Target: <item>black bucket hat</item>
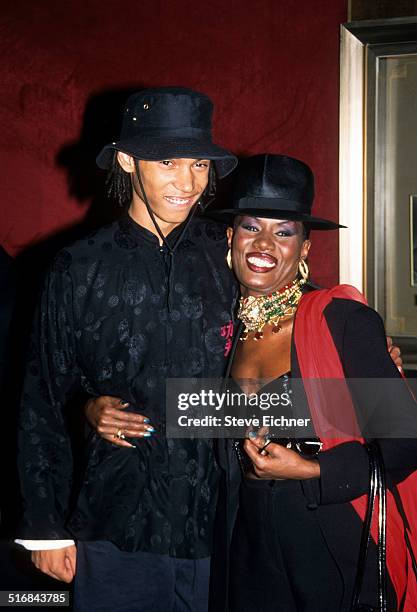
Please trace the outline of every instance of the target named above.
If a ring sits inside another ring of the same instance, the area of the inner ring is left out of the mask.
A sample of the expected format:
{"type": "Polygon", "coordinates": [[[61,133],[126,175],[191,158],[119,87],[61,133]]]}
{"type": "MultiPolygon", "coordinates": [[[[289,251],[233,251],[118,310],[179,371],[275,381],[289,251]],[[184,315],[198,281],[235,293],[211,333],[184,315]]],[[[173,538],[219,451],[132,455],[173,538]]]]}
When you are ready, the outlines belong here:
{"type": "Polygon", "coordinates": [[[120,151],[142,160],[156,161],[171,158],[209,159],[214,161],[218,176],[222,178],[231,172],[237,165],[237,158],[231,153],[213,143],[211,134],[213,105],[209,97],[204,94],[186,88],[174,87],[161,87],[163,88],[148,89],[134,94],[129,97],[125,107],[120,139],[105,146],[97,157],[96,161],[99,167],[105,169],[109,168],[115,150],[120,151]]]}
{"type": "Polygon", "coordinates": [[[325,230],[336,229],[346,227],[328,220],[312,216],[311,211],[314,195],[314,177],[310,168],[304,163],[294,158],[282,155],[260,154],[242,160],[239,164],[233,197],[233,208],[220,210],[216,215],[225,218],[236,215],[246,215],[264,218],[290,219],[303,222],[312,229],[325,230]]]}

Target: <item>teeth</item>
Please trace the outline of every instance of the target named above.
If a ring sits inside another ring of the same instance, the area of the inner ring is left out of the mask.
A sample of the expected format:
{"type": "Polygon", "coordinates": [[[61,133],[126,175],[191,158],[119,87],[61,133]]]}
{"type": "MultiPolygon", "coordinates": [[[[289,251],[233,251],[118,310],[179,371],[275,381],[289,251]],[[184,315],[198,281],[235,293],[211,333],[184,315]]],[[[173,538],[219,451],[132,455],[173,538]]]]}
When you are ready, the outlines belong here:
{"type": "Polygon", "coordinates": [[[167,200],[175,204],[185,204],[189,202],[189,198],[185,199],[173,197],[166,197],[167,200]]]}
{"type": "Polygon", "coordinates": [[[259,267],[271,268],[275,266],[275,264],[260,258],[254,257],[253,256],[248,258],[249,263],[250,263],[259,267]]]}

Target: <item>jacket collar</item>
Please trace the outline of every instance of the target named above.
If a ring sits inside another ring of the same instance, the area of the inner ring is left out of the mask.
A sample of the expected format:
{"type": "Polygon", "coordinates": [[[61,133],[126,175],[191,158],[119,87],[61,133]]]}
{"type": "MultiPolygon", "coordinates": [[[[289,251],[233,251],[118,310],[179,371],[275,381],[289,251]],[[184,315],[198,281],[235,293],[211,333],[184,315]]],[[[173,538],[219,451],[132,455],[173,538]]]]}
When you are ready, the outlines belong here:
{"type": "MultiPolygon", "coordinates": [[[[126,212],[118,221],[120,228],[123,232],[131,235],[137,239],[142,240],[159,247],[159,237],[138,223],[126,212]]],[[[186,220],[185,221],[173,229],[166,238],[169,244],[174,244],[177,237],[181,232],[186,220]]],[[[186,231],[184,238],[188,235],[188,231],[186,231]]]]}

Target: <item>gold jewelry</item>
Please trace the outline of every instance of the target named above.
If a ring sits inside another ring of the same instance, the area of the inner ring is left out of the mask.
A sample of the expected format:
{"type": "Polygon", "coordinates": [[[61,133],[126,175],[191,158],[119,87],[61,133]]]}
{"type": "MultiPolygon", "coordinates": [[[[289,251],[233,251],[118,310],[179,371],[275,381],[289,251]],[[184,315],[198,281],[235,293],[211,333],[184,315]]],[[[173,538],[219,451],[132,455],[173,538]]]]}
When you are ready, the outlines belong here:
{"type": "Polygon", "coordinates": [[[116,433],[115,435],[114,433],[114,438],[121,439],[125,439],[125,435],[123,433],[121,429],[118,429],[116,433]]]}
{"type": "Polygon", "coordinates": [[[303,280],[296,279],[278,291],[271,294],[259,296],[249,296],[245,298],[240,298],[238,316],[245,326],[244,334],[241,339],[243,341],[247,339],[249,332],[255,332],[254,340],[259,340],[263,338],[263,328],[267,323],[273,327],[272,333],[278,333],[281,329],[280,320],[292,316],[296,311],[297,307],[302,295],[301,287],[306,282],[303,280]]]}
{"type": "Polygon", "coordinates": [[[300,259],[298,266],[298,269],[301,276],[304,282],[307,282],[309,277],[309,270],[308,265],[305,259],[300,259]]]}
{"type": "Polygon", "coordinates": [[[229,247],[226,257],[226,261],[229,268],[231,271],[233,268],[231,253],[231,250],[229,247]]]}

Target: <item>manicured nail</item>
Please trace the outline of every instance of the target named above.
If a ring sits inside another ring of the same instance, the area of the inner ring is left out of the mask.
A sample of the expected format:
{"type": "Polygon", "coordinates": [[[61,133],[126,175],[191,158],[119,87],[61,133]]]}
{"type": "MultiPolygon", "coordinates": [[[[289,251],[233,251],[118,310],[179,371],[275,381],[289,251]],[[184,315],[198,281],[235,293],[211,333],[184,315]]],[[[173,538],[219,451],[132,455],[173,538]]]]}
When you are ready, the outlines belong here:
{"type": "Polygon", "coordinates": [[[149,432],[147,432],[143,434],[143,437],[151,437],[152,434],[149,432]]]}
{"type": "Polygon", "coordinates": [[[148,426],[146,427],[147,431],[151,432],[155,432],[156,431],[154,427],[150,426],[148,426]]]}
{"type": "Polygon", "coordinates": [[[257,437],[257,432],[255,431],[251,431],[248,433],[248,437],[251,439],[253,439],[257,437]]]}
{"type": "Polygon", "coordinates": [[[149,423],[150,421],[150,419],[146,417],[146,418],[143,419],[144,424],[145,423],[149,423]]]}

